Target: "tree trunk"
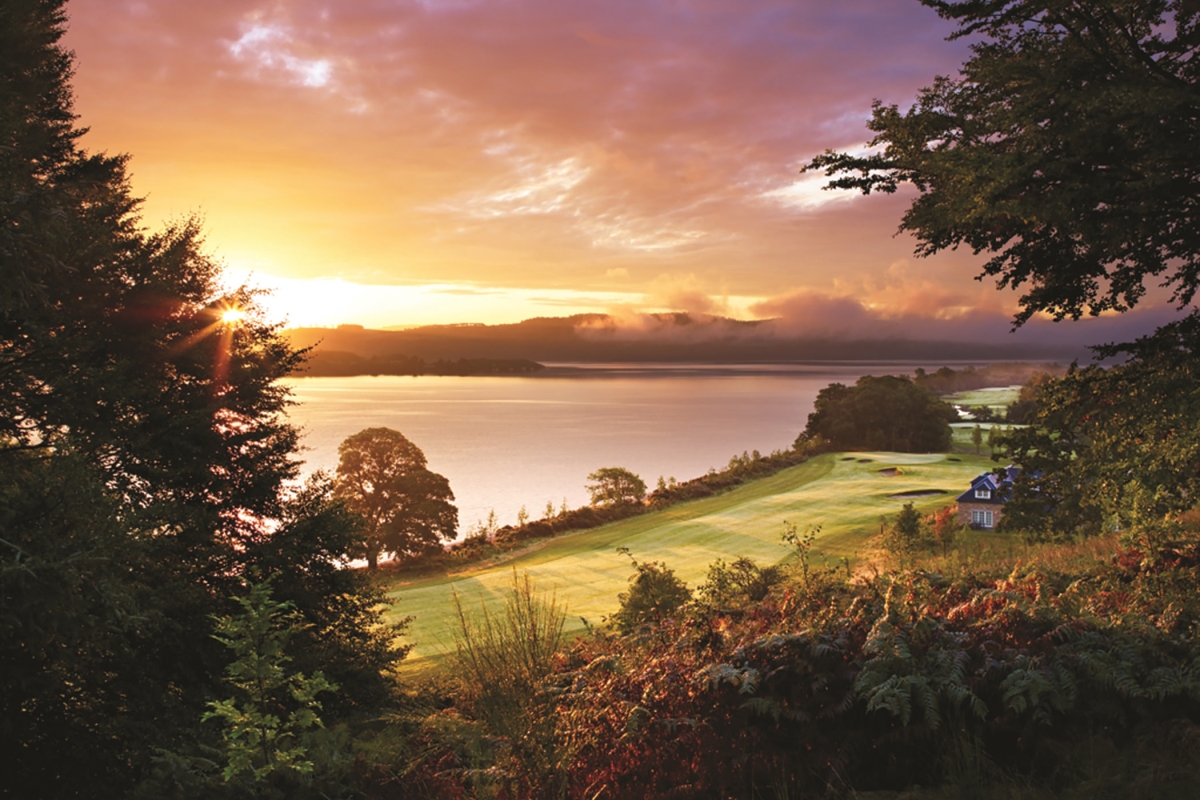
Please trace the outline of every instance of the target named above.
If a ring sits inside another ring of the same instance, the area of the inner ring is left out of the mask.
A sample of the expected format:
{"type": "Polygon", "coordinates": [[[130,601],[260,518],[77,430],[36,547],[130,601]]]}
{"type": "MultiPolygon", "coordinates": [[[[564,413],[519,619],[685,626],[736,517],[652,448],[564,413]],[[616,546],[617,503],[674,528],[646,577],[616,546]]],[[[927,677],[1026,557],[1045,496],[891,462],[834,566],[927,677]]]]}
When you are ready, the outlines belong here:
{"type": "Polygon", "coordinates": [[[374,571],[378,570],[378,564],[379,550],[372,548],[367,551],[366,557],[369,570],[374,571]]]}

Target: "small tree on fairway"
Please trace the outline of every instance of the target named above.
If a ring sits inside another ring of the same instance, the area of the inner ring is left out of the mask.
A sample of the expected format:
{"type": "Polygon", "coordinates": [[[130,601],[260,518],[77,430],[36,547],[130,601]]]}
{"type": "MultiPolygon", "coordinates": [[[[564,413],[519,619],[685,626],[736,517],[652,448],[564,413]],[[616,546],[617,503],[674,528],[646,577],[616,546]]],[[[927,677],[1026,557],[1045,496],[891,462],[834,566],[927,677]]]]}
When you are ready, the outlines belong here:
{"type": "Polygon", "coordinates": [[[972,431],[971,437],[973,445],[974,445],[976,454],[979,454],[981,446],[983,442],[983,434],[981,426],[977,423],[974,427],[972,431]]]}
{"type": "Polygon", "coordinates": [[[586,487],[590,494],[592,505],[616,505],[640,502],[646,497],[646,487],[644,481],[637,475],[622,467],[607,467],[596,470],[587,477],[590,482],[586,487]]]}
{"type": "Polygon", "coordinates": [[[366,520],[361,552],[372,570],[377,568],[379,554],[387,553],[397,556],[410,556],[435,547],[443,540],[453,539],[457,531],[458,513],[453,503],[454,496],[445,477],[426,469],[426,459],[422,451],[399,432],[386,428],[368,428],[347,438],[339,447],[339,461],[335,482],[335,493],[366,520]]]}
{"type": "Polygon", "coordinates": [[[802,580],[806,590],[810,585],[810,562],[815,541],[821,530],[821,526],[807,526],[803,533],[799,533],[797,524],[784,520],[785,530],[781,537],[782,542],[795,548],[797,561],[800,565],[802,580]]]}
{"type": "MultiPolygon", "coordinates": [[[[494,770],[473,770],[481,780],[498,779],[503,788],[499,796],[524,797],[565,797],[568,741],[558,726],[557,696],[544,690],[547,678],[554,672],[556,657],[563,644],[564,606],[558,602],[553,592],[538,592],[527,573],[518,578],[515,568],[502,610],[491,611],[482,602],[477,613],[469,613],[458,593],[453,598],[457,626],[454,664],[463,698],[488,735],[506,746],[493,749],[491,755],[472,754],[492,761],[494,770]],[[547,787],[541,794],[531,791],[531,785],[547,787]]],[[[496,796],[480,792],[477,796],[496,796]]]]}

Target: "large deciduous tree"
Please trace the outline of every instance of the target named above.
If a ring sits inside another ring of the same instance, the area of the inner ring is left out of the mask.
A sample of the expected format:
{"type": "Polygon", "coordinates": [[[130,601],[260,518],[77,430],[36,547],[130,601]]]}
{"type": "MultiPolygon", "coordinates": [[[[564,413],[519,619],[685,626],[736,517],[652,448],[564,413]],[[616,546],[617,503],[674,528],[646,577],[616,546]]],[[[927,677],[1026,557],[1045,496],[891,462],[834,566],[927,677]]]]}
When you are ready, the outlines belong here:
{"type": "Polygon", "coordinates": [[[958,419],[957,412],[927,389],[916,385],[906,377],[888,376],[862,376],[853,387],[834,383],[819,392],[808,420],[804,435],[810,439],[819,436],[829,441],[833,448],[843,450],[881,450],[907,452],[940,452],[949,449],[951,438],[950,423],[958,419]]]}
{"type": "Polygon", "coordinates": [[[836,178],[829,186],[891,193],[908,183],[919,191],[899,226],[918,239],[917,254],[928,255],[964,245],[989,256],[982,273],[997,277],[1000,287],[1023,288],[1018,324],[1040,311],[1061,318],[1132,308],[1143,296],[1148,278],[1168,285],[1181,308],[1192,301],[1200,281],[1200,4],[1188,0],[920,0],[959,25],[952,38],[972,38],[971,55],[956,77],[937,77],[908,111],[876,102],[870,124],[876,154],[861,156],[828,151],[808,165],[836,178]]]}
{"type": "Polygon", "coordinates": [[[359,550],[371,569],[377,568],[379,556],[385,554],[400,557],[414,556],[438,547],[441,541],[451,540],[456,536],[458,517],[453,494],[446,478],[427,469],[425,454],[400,432],[386,428],[368,428],[349,437],[339,446],[339,460],[335,483],[336,494],[364,519],[364,528],[359,550]]]}

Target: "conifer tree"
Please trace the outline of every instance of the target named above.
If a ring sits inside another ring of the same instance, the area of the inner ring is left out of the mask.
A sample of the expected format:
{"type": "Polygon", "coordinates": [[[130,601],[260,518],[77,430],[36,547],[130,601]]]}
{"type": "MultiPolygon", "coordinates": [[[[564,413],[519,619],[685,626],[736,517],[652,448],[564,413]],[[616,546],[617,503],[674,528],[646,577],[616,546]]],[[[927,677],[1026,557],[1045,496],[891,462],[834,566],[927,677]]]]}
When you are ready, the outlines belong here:
{"type": "Polygon", "coordinates": [[[219,265],[205,253],[199,224],[191,219],[152,233],[144,231],[126,173],[127,156],[86,153],[71,101],[72,55],[60,45],[66,24],[63,0],[13,0],[0,5],[0,395],[0,590],[5,614],[0,615],[0,747],[20,758],[21,769],[0,771],[0,794],[19,796],[121,796],[146,772],[155,748],[182,745],[197,735],[199,715],[220,684],[226,654],[212,636],[213,618],[229,614],[246,568],[258,562],[282,573],[278,597],[321,628],[321,642],[298,636],[296,658],[306,668],[360,676],[345,687],[350,703],[369,685],[379,689],[380,671],[397,656],[372,643],[358,656],[346,642],[371,643],[381,598],[354,577],[338,573],[348,522],[326,501],[290,499],[284,483],[297,474],[296,432],[287,420],[288,392],[279,382],[301,359],[257,310],[253,291],[221,289],[219,265]]]}

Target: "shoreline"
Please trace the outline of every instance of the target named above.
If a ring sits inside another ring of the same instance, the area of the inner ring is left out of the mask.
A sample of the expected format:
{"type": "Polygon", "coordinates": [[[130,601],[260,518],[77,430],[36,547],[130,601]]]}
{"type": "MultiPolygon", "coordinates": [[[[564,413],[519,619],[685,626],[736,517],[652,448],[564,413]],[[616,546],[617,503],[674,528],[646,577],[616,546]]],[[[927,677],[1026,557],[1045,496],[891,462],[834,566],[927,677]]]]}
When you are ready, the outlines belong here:
{"type": "Polygon", "coordinates": [[[983,368],[1009,365],[1036,368],[1055,366],[1048,363],[1024,361],[974,359],[969,361],[929,361],[876,359],[862,360],[831,359],[825,360],[738,362],[707,362],[655,361],[633,362],[535,362],[538,368],[521,372],[483,371],[458,373],[406,372],[362,372],[342,374],[307,374],[299,372],[288,375],[288,379],[334,379],[371,377],[450,378],[526,378],[530,379],[660,377],[695,376],[699,377],[780,376],[802,376],[817,372],[826,373],[844,368],[850,373],[861,374],[864,368],[874,368],[885,374],[912,376],[916,369],[934,370],[943,367],[959,370],[969,367],[983,368]]]}

